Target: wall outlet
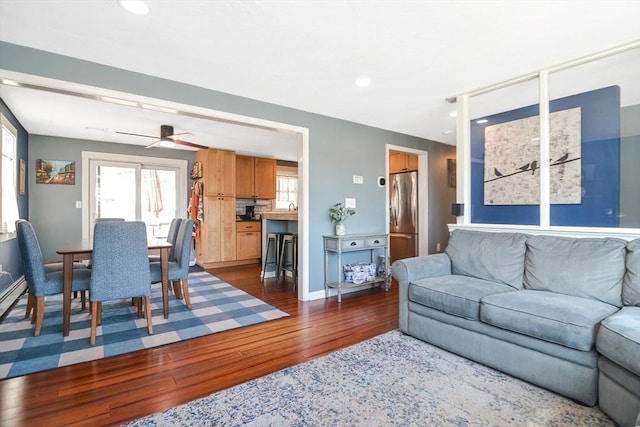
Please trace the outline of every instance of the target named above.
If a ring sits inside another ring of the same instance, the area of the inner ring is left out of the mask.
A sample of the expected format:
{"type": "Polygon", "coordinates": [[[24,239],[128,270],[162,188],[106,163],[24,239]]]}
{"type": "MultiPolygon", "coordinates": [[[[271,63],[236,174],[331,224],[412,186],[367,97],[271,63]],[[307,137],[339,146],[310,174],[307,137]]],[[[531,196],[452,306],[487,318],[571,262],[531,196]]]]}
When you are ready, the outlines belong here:
{"type": "Polygon", "coordinates": [[[363,176],[355,175],[353,175],[353,183],[356,184],[363,184],[363,176]]]}
{"type": "Polygon", "coordinates": [[[80,201],[76,201],[75,207],[78,209],[81,209],[82,207],[82,202],[80,201]]]}
{"type": "Polygon", "coordinates": [[[347,208],[351,208],[355,209],[356,207],[356,199],[354,198],[345,198],[345,207],[347,208]]]}
{"type": "Polygon", "coordinates": [[[436,243],[436,250],[437,252],[441,252],[441,245],[440,243],[436,243]]]}

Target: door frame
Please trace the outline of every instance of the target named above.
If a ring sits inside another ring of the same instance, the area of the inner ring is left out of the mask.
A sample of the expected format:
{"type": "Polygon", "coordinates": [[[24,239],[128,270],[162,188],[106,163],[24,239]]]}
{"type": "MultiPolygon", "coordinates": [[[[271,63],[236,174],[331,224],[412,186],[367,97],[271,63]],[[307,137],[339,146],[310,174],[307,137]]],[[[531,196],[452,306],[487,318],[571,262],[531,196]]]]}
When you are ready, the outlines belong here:
{"type": "MultiPolygon", "coordinates": [[[[404,152],[418,155],[418,230],[418,256],[423,256],[428,255],[428,229],[429,225],[428,182],[428,151],[390,144],[386,144],[386,155],[385,159],[386,167],[386,182],[389,183],[389,157],[390,151],[404,152]]],[[[390,230],[389,224],[390,220],[389,205],[390,207],[389,191],[385,191],[385,201],[386,233],[388,234],[390,230]]]]}
{"type": "Polygon", "coordinates": [[[90,198],[90,190],[93,183],[91,180],[91,169],[90,165],[92,161],[97,161],[134,164],[144,166],[148,166],[169,167],[177,169],[177,186],[178,190],[177,199],[177,212],[187,212],[188,185],[188,179],[189,169],[187,160],[151,157],[146,157],[120,154],[101,152],[82,151],[82,239],[91,238],[92,234],[91,232],[93,224],[92,211],[92,202],[90,198]]]}

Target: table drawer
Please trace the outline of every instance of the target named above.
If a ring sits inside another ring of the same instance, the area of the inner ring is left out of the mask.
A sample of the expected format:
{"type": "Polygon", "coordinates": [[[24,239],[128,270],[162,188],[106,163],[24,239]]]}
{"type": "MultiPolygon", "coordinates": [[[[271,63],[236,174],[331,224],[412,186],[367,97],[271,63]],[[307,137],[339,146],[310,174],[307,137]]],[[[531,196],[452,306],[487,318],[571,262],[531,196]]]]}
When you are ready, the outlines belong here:
{"type": "Polygon", "coordinates": [[[368,238],[366,241],[366,247],[370,248],[381,247],[388,245],[387,244],[387,237],[385,236],[377,236],[379,237],[368,238]]]}
{"type": "Polygon", "coordinates": [[[261,223],[259,222],[247,221],[241,221],[236,223],[236,230],[238,233],[242,232],[246,232],[261,231],[261,223]]]}
{"type": "Polygon", "coordinates": [[[345,240],[341,241],[341,247],[342,251],[346,251],[351,250],[364,248],[365,246],[365,240],[363,239],[348,239],[350,240],[345,240]]]}

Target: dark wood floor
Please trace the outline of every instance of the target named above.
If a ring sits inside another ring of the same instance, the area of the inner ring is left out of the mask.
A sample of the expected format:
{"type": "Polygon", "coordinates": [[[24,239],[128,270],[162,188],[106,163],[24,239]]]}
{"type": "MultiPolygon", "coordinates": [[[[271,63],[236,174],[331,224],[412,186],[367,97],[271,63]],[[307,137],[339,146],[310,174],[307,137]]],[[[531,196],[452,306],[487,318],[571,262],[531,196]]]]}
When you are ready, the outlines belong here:
{"type": "Polygon", "coordinates": [[[323,355],[398,328],[398,296],[396,283],[388,293],[378,287],[343,296],[343,302],[338,304],[335,297],[302,303],[293,297],[290,283],[276,285],[272,278],[267,280],[263,289],[259,279],[260,267],[256,266],[210,270],[214,275],[288,313],[289,317],[138,352],[0,381],[0,426],[31,426],[114,425],[175,406],[249,380],[323,355]]]}

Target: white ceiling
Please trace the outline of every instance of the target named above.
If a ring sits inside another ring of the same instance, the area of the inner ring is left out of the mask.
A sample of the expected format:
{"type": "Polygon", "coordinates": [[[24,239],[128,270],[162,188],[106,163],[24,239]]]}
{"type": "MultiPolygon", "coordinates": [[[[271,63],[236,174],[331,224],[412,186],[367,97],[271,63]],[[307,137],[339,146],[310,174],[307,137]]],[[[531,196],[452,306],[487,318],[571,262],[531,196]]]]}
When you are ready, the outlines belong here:
{"type": "MultiPolygon", "coordinates": [[[[455,145],[455,133],[442,134],[455,128],[455,121],[448,115],[455,107],[445,101],[447,97],[534,71],[618,45],[640,39],[640,1],[620,1],[458,1],[355,0],[245,1],[147,0],[151,12],[145,16],[132,15],[120,8],[117,1],[93,0],[54,0],[44,1],[0,0],[0,40],[298,109],[455,145]],[[356,87],[353,80],[366,75],[374,81],[367,87],[356,87]]],[[[30,133],[147,145],[149,139],[117,136],[116,131],[158,135],[160,124],[172,124],[177,132],[192,131],[194,143],[219,147],[232,141],[236,150],[251,154],[280,145],[279,158],[295,159],[295,137],[291,135],[118,106],[0,84],[0,95],[30,133]]]]}

